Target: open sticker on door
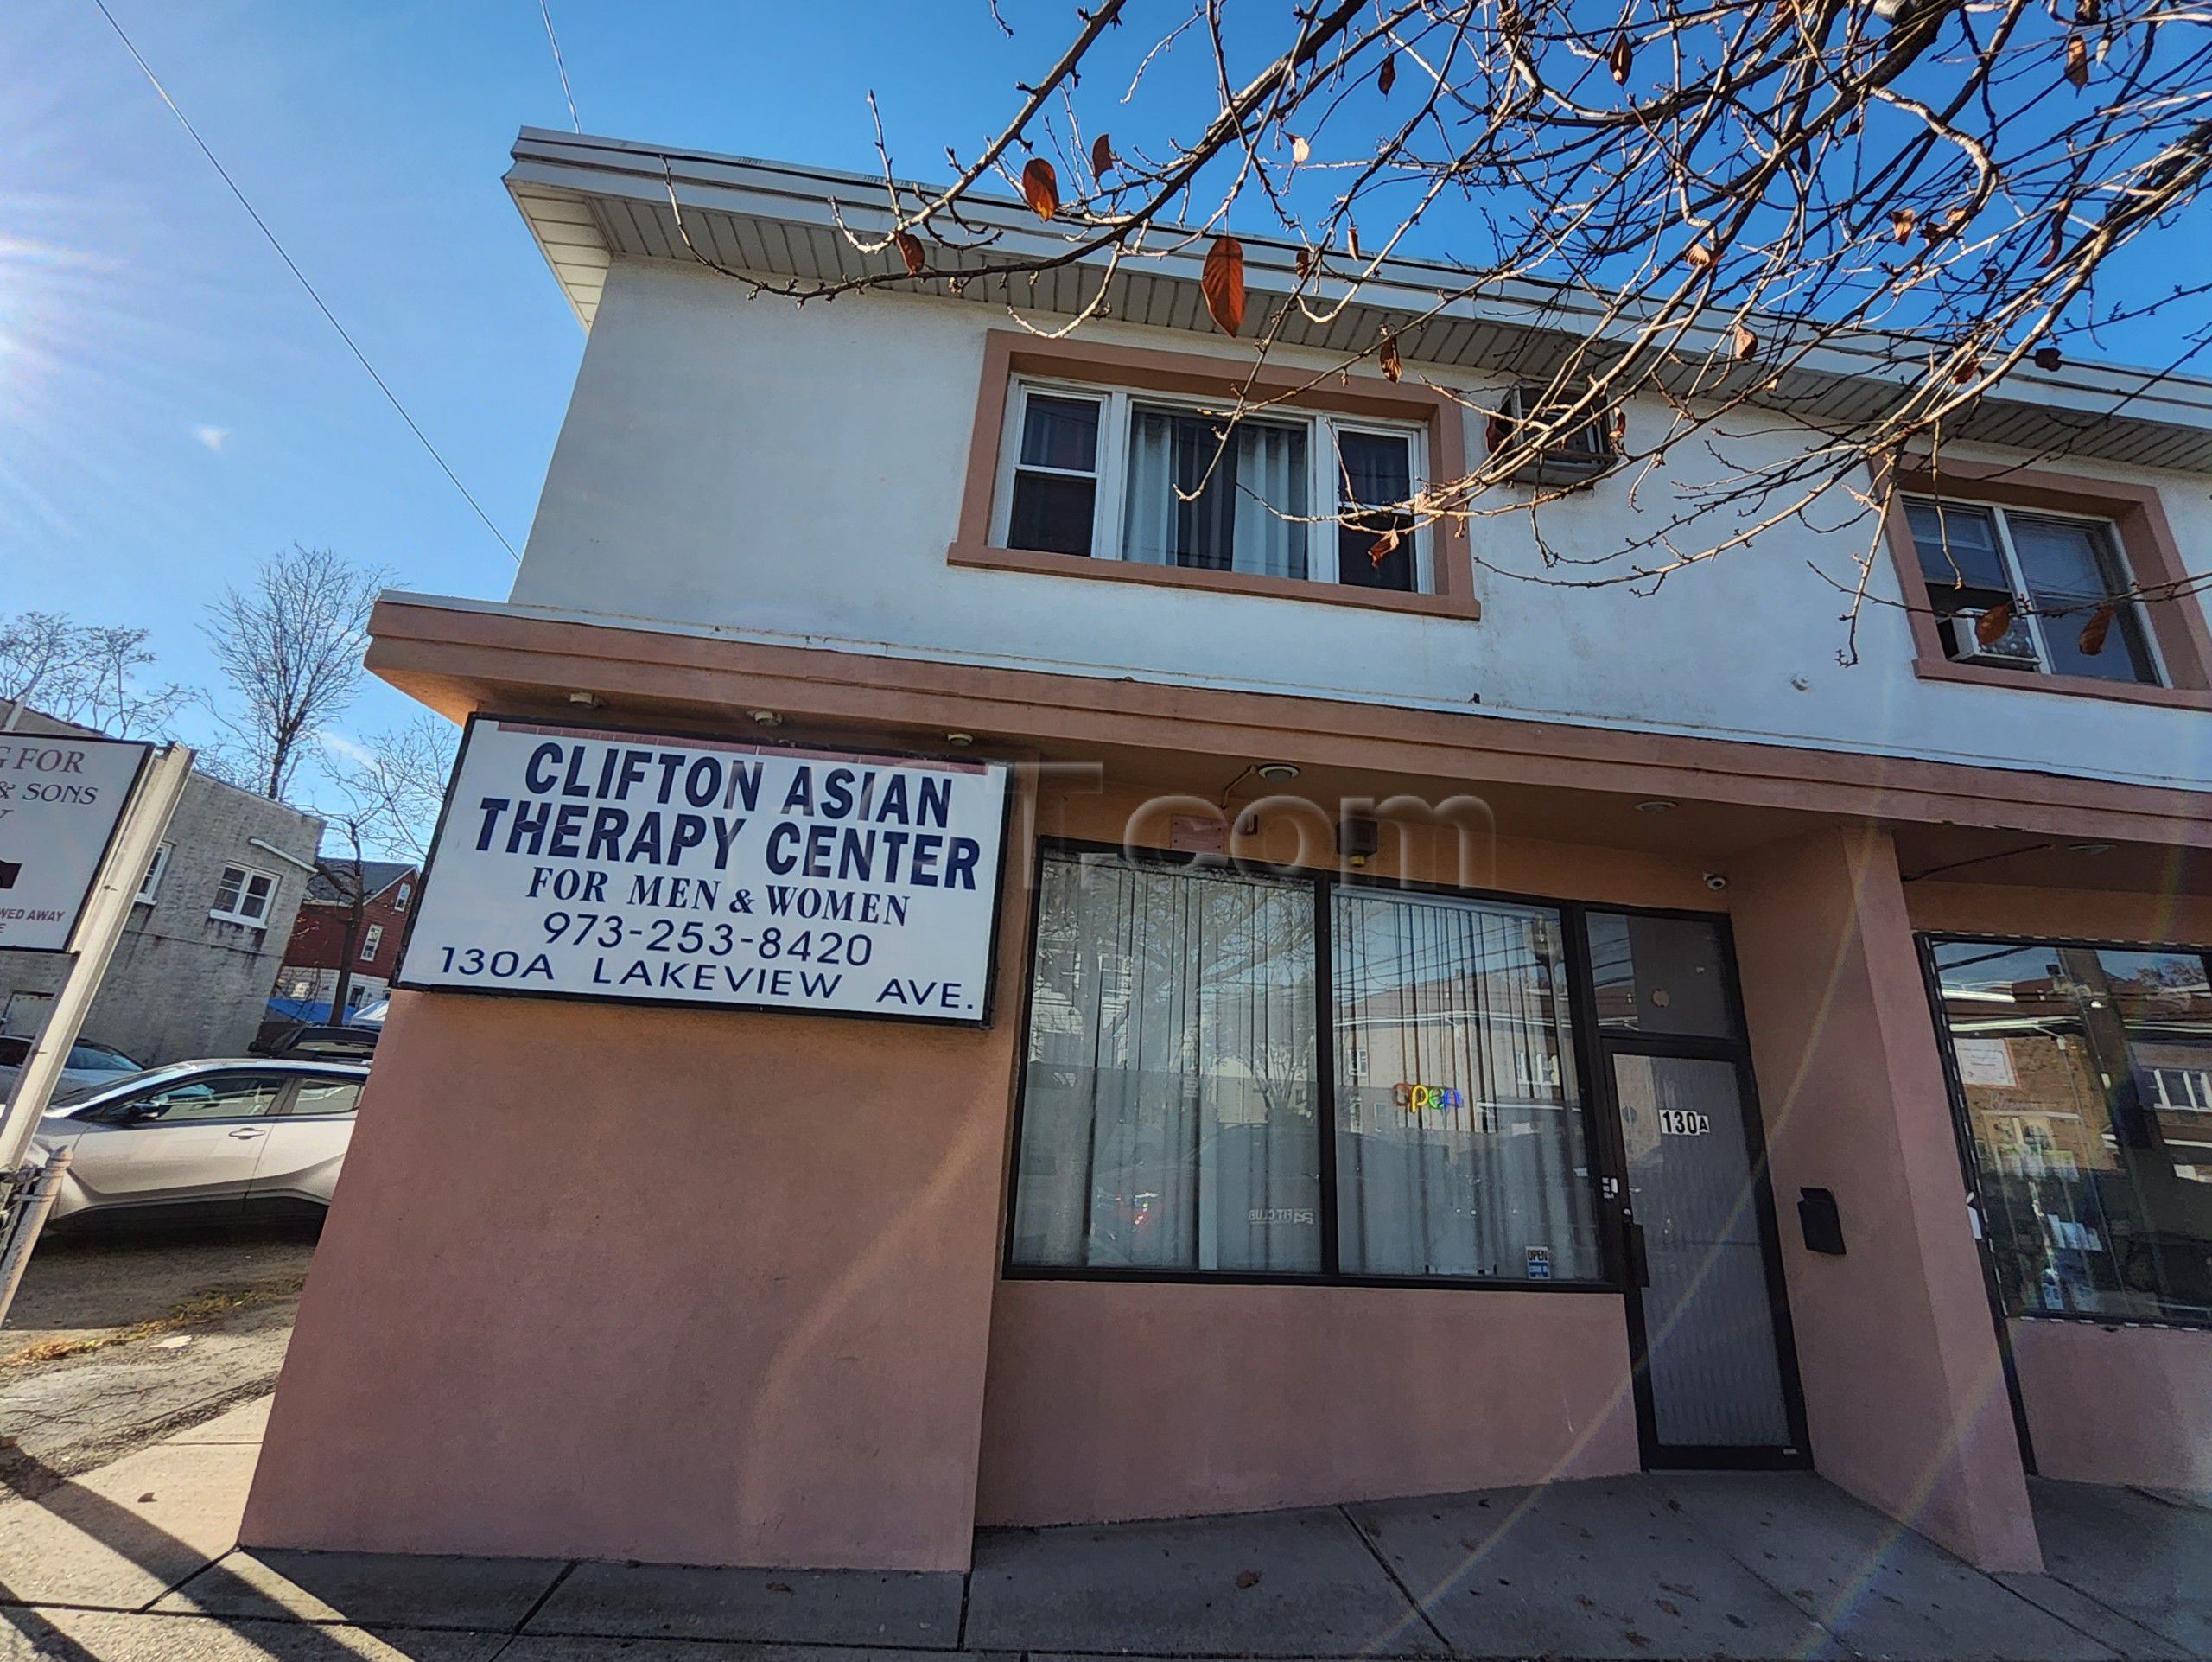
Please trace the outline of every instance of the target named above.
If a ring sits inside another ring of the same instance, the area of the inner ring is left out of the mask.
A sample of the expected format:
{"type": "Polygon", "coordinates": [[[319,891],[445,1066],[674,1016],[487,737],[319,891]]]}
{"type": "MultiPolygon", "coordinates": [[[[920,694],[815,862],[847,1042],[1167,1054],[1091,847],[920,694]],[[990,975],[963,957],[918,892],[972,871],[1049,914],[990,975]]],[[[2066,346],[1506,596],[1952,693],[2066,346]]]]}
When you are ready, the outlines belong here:
{"type": "Polygon", "coordinates": [[[1552,1260],[1550,1250],[1547,1247],[1531,1245],[1525,1248],[1526,1278],[1531,1280],[1548,1280],[1552,1278],[1552,1260]]]}
{"type": "Polygon", "coordinates": [[[1703,1136],[1710,1133],[1712,1128],[1710,1116],[1701,1111],[1663,1108],[1658,1111],[1660,1133],[1663,1136],[1703,1136]]]}

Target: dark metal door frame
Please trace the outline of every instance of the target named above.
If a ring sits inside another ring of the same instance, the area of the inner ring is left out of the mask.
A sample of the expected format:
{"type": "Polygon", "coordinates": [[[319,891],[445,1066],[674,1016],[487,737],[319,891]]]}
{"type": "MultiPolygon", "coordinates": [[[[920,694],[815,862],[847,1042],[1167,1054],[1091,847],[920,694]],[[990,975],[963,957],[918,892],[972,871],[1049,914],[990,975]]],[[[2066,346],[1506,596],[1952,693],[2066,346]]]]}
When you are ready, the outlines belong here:
{"type": "Polygon", "coordinates": [[[1624,1296],[1636,1416],[1645,1468],[1782,1469],[1810,1468],[1812,1461],[1762,1121],[1741,1000],[1732,931],[1726,914],[1589,904],[1569,907],[1570,948],[1585,1042],[1581,1047],[1592,1105],[1603,1224],[1624,1296]],[[1790,1442],[1779,1449],[1664,1445],[1658,1438],[1643,1292],[1647,1282],[1642,1227],[1636,1219],[1613,1063],[1622,1054],[1722,1062],[1734,1070],[1778,1368],[1790,1442]],[[1708,924],[1717,930],[1726,983],[1726,1003],[1736,1037],[1726,1039],[1600,1030],[1586,920],[1590,913],[1677,919],[1708,924]]]}

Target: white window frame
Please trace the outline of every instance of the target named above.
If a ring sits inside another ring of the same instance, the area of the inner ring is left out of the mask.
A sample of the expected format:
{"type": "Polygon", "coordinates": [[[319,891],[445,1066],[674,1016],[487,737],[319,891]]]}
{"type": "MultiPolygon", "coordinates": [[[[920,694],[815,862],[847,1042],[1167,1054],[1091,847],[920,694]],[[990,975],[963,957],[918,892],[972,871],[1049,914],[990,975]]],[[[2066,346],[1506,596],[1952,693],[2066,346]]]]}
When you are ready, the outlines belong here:
{"type": "MultiPolygon", "coordinates": [[[[2055,669],[2041,615],[2037,612],[2015,548],[2007,510],[1999,503],[1916,493],[1907,495],[1907,502],[1943,511],[1988,514],[1995,530],[1996,542],[2019,621],[2024,625],[2037,655],[2036,674],[2081,680],[2055,669]]],[[[2073,523],[2095,528],[2120,563],[2131,589],[2140,586],[2116,525],[2107,518],[2037,508],[2023,510],[2030,519],[2073,523]]],[[[2113,678],[2111,685],[2173,685],[2156,633],[2139,596],[2129,595],[2123,603],[2134,618],[2157,678],[2150,683],[2113,678]]],[[[1914,558],[1925,575],[1916,537],[1914,558]]],[[[1936,580],[1928,578],[1931,594],[1936,580]]]]}
{"type": "Polygon", "coordinates": [[[163,842],[159,844],[151,859],[146,874],[133,898],[133,905],[153,905],[156,901],[160,888],[173,851],[173,844],[163,842]]]}
{"type": "Polygon", "coordinates": [[[412,879],[405,879],[399,882],[393,904],[395,911],[406,912],[411,898],[412,879]]]}
{"type": "Polygon", "coordinates": [[[226,909],[219,905],[210,908],[209,918],[257,929],[265,929],[275,907],[280,879],[276,874],[232,861],[225,865],[218,886],[219,897],[232,871],[242,874],[238,895],[241,908],[251,895],[254,878],[264,879],[268,885],[263,901],[263,908],[258,914],[238,909],[226,909]]]}
{"type": "MultiPolygon", "coordinates": [[[[1096,480],[1091,559],[1123,561],[1131,412],[1137,407],[1219,417],[1219,402],[1045,377],[1019,375],[1012,378],[1001,443],[990,530],[992,546],[1007,548],[1017,471],[1096,480]],[[1029,398],[1033,396],[1083,400],[1100,406],[1096,472],[1028,466],[1019,459],[1029,398]]],[[[1299,580],[1325,589],[1339,587],[1338,510],[1343,488],[1337,435],[1348,432],[1406,438],[1409,446],[1409,476],[1416,495],[1428,485],[1428,423],[1342,415],[1321,410],[1272,407],[1252,414],[1249,419],[1303,428],[1307,433],[1308,499],[1307,576],[1299,580]]],[[[1412,594],[1435,595],[1432,527],[1418,523],[1413,531],[1414,589],[1412,594]]],[[[1377,592],[1358,585],[1356,593],[1377,592]]]]}
{"type": "Polygon", "coordinates": [[[359,952],[359,959],[362,962],[372,962],[380,948],[383,934],[383,926],[379,923],[372,923],[366,926],[359,952]]]}

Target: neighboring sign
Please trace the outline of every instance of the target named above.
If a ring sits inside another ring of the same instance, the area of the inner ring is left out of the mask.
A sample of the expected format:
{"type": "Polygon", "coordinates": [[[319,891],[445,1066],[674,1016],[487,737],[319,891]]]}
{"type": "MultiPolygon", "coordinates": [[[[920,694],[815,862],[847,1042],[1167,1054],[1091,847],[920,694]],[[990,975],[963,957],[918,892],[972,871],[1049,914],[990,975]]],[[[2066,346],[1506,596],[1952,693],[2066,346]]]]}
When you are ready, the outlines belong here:
{"type": "Polygon", "coordinates": [[[479,716],[466,732],[397,979],[397,986],[893,1016],[976,1024],[987,1019],[1007,799],[1005,765],[820,751],[479,716]]]}
{"type": "Polygon", "coordinates": [[[1548,1280],[1553,1278],[1551,1251],[1547,1247],[1530,1245],[1524,1248],[1525,1278],[1530,1280],[1548,1280]]]}
{"type": "Polygon", "coordinates": [[[1658,1110],[1659,1127],[1662,1136],[1703,1136],[1710,1133],[1712,1127],[1709,1115],[1702,1111],[1669,1108],[1658,1110]]]}
{"type": "Polygon", "coordinates": [[[70,735],[47,735],[0,732],[0,949],[65,952],[150,747],[146,744],[70,735]]]}

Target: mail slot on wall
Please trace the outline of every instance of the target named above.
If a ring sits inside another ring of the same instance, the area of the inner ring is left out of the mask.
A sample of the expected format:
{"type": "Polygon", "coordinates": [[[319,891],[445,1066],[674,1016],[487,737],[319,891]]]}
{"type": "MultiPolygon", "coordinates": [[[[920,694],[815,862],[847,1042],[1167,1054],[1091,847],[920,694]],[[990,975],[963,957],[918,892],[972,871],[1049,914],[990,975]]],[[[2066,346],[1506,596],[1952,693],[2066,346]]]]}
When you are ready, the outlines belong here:
{"type": "Polygon", "coordinates": [[[1832,1190],[1827,1188],[1801,1188],[1797,1209],[1804,1245],[1808,1251],[1827,1255],[1844,1255],[1846,1249],[1838,1207],[1832,1190]]]}

